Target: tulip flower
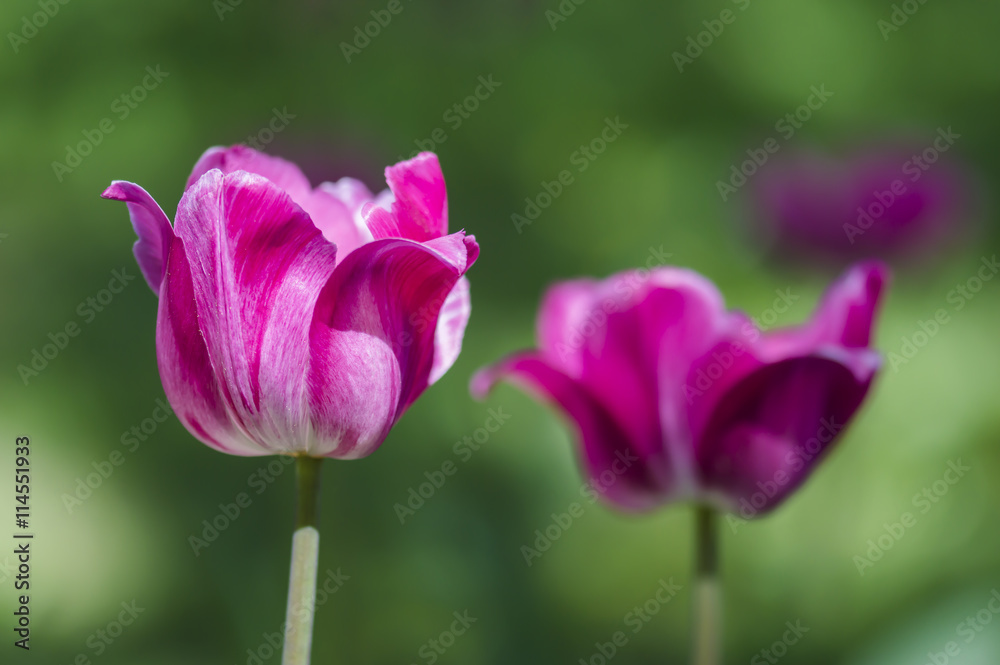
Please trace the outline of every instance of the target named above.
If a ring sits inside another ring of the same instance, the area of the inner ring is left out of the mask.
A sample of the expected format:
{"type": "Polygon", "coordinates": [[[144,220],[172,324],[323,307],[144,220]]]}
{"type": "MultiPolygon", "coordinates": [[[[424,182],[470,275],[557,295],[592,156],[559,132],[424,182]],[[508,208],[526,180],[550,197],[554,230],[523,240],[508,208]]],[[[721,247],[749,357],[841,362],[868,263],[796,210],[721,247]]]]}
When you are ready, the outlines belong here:
{"type": "MultiPolygon", "coordinates": [[[[240,146],[209,149],[194,166],[172,224],[148,193],[131,182],[115,181],[101,196],[126,203],[138,238],[134,250],[141,272],[159,299],[156,332],[157,359],[164,390],[178,418],[193,436],[214,449],[236,455],[284,454],[297,456],[300,482],[299,527],[295,534],[289,619],[301,593],[315,593],[315,505],[318,498],[318,461],[324,457],[355,459],[373,453],[408,407],[456,361],[470,311],[469,287],[464,275],[479,254],[475,238],[460,231],[449,235],[445,182],[436,156],[427,152],[386,169],[387,190],[375,196],[359,181],[347,178],[313,188],[295,164],[240,146]]],[[[310,636],[303,644],[289,638],[285,645],[286,662],[307,662],[310,636]]]]}
{"type": "MultiPolygon", "coordinates": [[[[744,313],[726,310],[722,296],[712,283],[694,272],[667,266],[647,273],[626,272],[602,281],[583,279],[557,284],[546,293],[537,318],[538,349],[516,353],[474,375],[470,389],[481,398],[500,380],[508,380],[545,399],[566,416],[578,438],[583,470],[600,497],[623,510],[644,510],[681,499],[698,505],[699,572],[713,585],[715,562],[715,511],[739,512],[748,519],[774,509],[808,478],[863,402],[882,361],[870,345],[873,325],[887,270],[875,262],[855,266],[830,287],[810,320],[802,325],[764,333],[744,313]]],[[[703,654],[714,647],[704,644],[699,649],[703,654]]]]}
{"type": "Polygon", "coordinates": [[[954,157],[940,152],[938,148],[950,149],[949,133],[941,132],[929,149],[918,145],[902,145],[869,148],[841,157],[804,152],[776,156],[754,182],[752,213],[761,229],[776,249],[790,256],[847,259],[869,256],[916,256],[929,249],[939,252],[942,245],[959,239],[969,227],[969,216],[974,207],[972,185],[954,157]]]}

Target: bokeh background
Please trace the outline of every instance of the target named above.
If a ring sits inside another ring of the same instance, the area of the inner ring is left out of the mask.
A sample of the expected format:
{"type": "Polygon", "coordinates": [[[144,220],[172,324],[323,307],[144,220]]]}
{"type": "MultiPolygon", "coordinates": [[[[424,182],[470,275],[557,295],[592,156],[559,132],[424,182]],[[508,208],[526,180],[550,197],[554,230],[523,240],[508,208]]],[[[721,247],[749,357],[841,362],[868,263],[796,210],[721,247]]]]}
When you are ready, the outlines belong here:
{"type": "Polygon", "coordinates": [[[325,463],[320,571],[340,572],[341,586],[318,611],[314,663],[600,663],[595,645],[626,629],[615,663],[683,663],[688,658],[692,519],[689,505],[631,517],[593,504],[529,567],[520,551],[581,495],[572,437],[559,416],[507,386],[480,404],[467,395],[470,373],[501,354],[533,343],[534,309],[547,282],[647,265],[659,252],[714,279],[731,305],[760,316],[786,288],[801,298],[775,323],[801,322],[848,257],[777,251],[753,220],[755,180],[800,149],[837,155],[888,140],[930,147],[940,127],[961,134],[947,156],[961,164],[976,203],[948,220],[955,236],[921,253],[887,256],[896,274],[879,324],[877,346],[893,354],[941,307],[951,318],[906,362],[886,367],[867,404],[837,448],[800,492],[765,520],[722,527],[727,662],[761,663],[791,621],[809,629],[794,645],[773,650],[784,664],[919,664],[955,640],[962,665],[998,662],[1000,621],[987,607],[1000,582],[1000,343],[1000,280],[988,281],[958,312],[948,296],[998,250],[989,194],[1000,168],[998,4],[969,1],[902,3],[906,23],[888,32],[895,6],[887,1],[540,2],[478,3],[410,0],[349,61],[343,49],[388,3],[50,1],[11,0],[0,5],[0,257],[0,500],[3,543],[13,543],[13,439],[26,433],[33,441],[32,649],[28,657],[12,647],[13,545],[0,547],[0,662],[133,664],[278,663],[266,645],[283,621],[293,497],[292,467],[261,483],[269,459],[228,458],[199,444],[171,417],[137,445],[122,436],[151,417],[163,393],[154,361],[155,297],[138,277],[92,316],[85,312],[118,269],[136,275],[125,208],[97,197],[113,178],[140,182],[171,215],[193,163],[208,146],[267,139],[265,150],[299,161],[315,182],[351,174],[381,189],[381,170],[443,129],[436,146],[448,183],[451,225],[476,234],[483,255],[472,271],[473,313],[461,359],[401,420],[381,449],[365,460],[325,463]],[[717,186],[822,84],[833,94],[737,192],[723,200],[717,186]],[[395,507],[449,459],[459,470],[401,525],[395,507]],[[511,220],[564,168],[576,179],[520,233],[511,220]],[[253,502],[196,556],[189,540],[243,491],[253,502]],[[627,615],[670,579],[683,588],[637,633],[627,632],[627,615]],[[18,369],[71,321],[81,331],[27,383],[18,369]],[[859,572],[857,559],[907,511],[917,520],[873,565],[859,572]],[[596,138],[610,117],[628,125],[582,173],[573,154],[596,138]],[[466,462],[453,446],[484,425],[492,408],[511,416],[466,462]],[[674,58],[728,9],[735,18],[681,72],[674,58]],[[971,469],[922,513],[913,500],[958,461],[971,469]],[[68,173],[54,167],[106,118],[113,127],[68,173]],[[65,500],[117,450],[124,461],[78,505],[65,500]],[[477,621],[441,655],[427,648],[465,610],[477,621]],[[131,108],[122,98],[142,82],[148,66],[168,74],[131,108]],[[474,94],[482,76],[500,84],[464,118],[452,108],[474,94]],[[112,624],[132,601],[144,611],[122,631],[112,624]]]}

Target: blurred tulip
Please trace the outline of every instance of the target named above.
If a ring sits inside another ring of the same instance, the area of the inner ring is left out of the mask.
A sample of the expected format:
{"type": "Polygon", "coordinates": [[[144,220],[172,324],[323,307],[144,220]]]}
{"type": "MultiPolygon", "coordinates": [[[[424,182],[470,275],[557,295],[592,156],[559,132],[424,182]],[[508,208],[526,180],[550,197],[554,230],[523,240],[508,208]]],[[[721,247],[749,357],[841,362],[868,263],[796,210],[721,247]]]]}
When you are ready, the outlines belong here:
{"type": "Polygon", "coordinates": [[[538,350],[517,353],[481,371],[473,378],[471,390],[482,398],[498,380],[509,379],[555,404],[572,422],[579,436],[584,469],[597,492],[624,509],[646,509],[672,501],[690,500],[750,517],[773,509],[805,481],[864,400],[882,360],[869,342],[887,271],[878,263],[855,265],[829,289],[808,324],[763,334],[745,314],[726,310],[722,296],[710,281],[691,271],[669,267],[654,269],[646,279],[636,272],[625,272],[600,282],[586,279],[559,283],[547,292],[537,318],[538,350]]]}
{"type": "Polygon", "coordinates": [[[815,153],[776,155],[754,182],[752,215],[776,250],[790,257],[810,259],[817,257],[846,260],[875,256],[885,257],[913,255],[928,249],[940,250],[943,243],[960,238],[968,226],[968,217],[972,209],[972,186],[953,159],[943,153],[951,148],[948,132],[942,131],[927,148],[899,147],[872,149],[841,159],[815,153]]]}
{"type": "Polygon", "coordinates": [[[436,155],[427,152],[385,170],[389,189],[374,197],[360,181],[347,178],[313,188],[296,165],[241,146],[209,149],[196,164],[178,208],[174,227],[152,198],[136,184],[116,180],[101,196],[126,202],[138,239],[134,250],[141,272],[160,299],[156,333],[159,370],[167,397],[182,422],[197,439],[218,450],[237,455],[296,454],[318,457],[357,458],[373,453],[409,405],[453,364],[459,353],[470,310],[468,282],[463,276],[479,254],[475,238],[460,232],[448,235],[446,188],[436,155]]]}

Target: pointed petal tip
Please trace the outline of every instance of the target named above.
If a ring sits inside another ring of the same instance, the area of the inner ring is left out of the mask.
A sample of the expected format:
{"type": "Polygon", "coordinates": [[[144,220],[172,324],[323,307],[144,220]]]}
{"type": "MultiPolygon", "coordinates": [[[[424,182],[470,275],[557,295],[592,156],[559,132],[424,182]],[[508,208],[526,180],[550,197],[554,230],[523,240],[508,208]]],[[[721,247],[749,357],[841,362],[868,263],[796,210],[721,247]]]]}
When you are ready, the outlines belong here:
{"type": "Polygon", "coordinates": [[[883,262],[875,260],[868,260],[853,264],[843,274],[829,285],[813,314],[811,326],[821,341],[834,342],[853,348],[869,346],[885,290],[890,280],[890,270],[883,262]]]}
{"type": "Polygon", "coordinates": [[[120,183],[123,181],[113,181],[100,195],[101,198],[108,200],[114,200],[121,201],[125,200],[125,195],[121,190],[120,183]]]}
{"type": "Polygon", "coordinates": [[[400,236],[422,241],[446,235],[448,227],[448,213],[446,183],[437,157],[434,153],[422,152],[413,158],[385,168],[385,178],[394,198],[391,208],[394,232],[400,236]]]}
{"type": "Polygon", "coordinates": [[[109,186],[100,194],[100,197],[107,200],[124,201],[126,202],[133,199],[138,191],[143,191],[141,187],[131,182],[122,180],[113,180],[109,186]]]}
{"type": "MultiPolygon", "coordinates": [[[[466,270],[468,270],[478,259],[480,252],[480,247],[474,235],[463,235],[463,241],[466,248],[467,254],[466,270]]],[[[464,234],[464,230],[460,233],[464,234]]]]}
{"type": "Polygon", "coordinates": [[[891,282],[892,272],[888,265],[880,259],[869,259],[857,263],[847,269],[846,276],[864,280],[866,289],[871,295],[877,297],[884,288],[891,282]]]}
{"type": "Polygon", "coordinates": [[[439,184],[443,187],[444,179],[439,160],[436,154],[432,152],[424,151],[411,158],[386,167],[384,171],[386,182],[391,190],[398,198],[401,192],[407,185],[407,181],[414,177],[429,184],[439,184]]]}
{"type": "Polygon", "coordinates": [[[396,172],[402,170],[408,170],[421,165],[428,164],[433,164],[440,168],[438,156],[434,152],[428,151],[423,151],[409,159],[401,161],[393,165],[386,167],[385,172],[388,180],[390,172],[396,172]]]}
{"type": "Polygon", "coordinates": [[[497,373],[494,365],[481,368],[474,373],[469,382],[469,391],[471,396],[476,400],[481,402],[485,401],[498,379],[497,373]]]}
{"type": "Polygon", "coordinates": [[[475,372],[469,382],[469,391],[471,396],[478,401],[485,401],[500,382],[506,382],[511,385],[530,394],[541,396],[546,395],[544,391],[539,391],[536,385],[528,378],[534,375],[534,364],[541,359],[535,351],[521,350],[505,356],[493,363],[482,367],[475,372]]]}
{"type": "Polygon", "coordinates": [[[138,238],[133,248],[133,252],[145,279],[154,293],[158,293],[165,269],[167,256],[174,234],[169,220],[157,203],[141,186],[127,181],[116,180],[100,194],[103,199],[124,202],[127,207],[132,225],[138,238]]]}

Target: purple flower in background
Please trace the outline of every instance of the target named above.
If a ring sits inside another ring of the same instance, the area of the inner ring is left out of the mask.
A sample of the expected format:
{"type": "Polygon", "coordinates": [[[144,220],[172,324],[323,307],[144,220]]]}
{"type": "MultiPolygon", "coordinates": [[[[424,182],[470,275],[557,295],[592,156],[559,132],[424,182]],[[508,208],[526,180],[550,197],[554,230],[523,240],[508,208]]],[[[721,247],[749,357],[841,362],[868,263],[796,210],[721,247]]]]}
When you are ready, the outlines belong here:
{"type": "Polygon", "coordinates": [[[462,232],[449,234],[445,183],[436,155],[427,152],[385,170],[389,190],[373,196],[360,181],[347,178],[313,188],[295,164],[240,146],[209,149],[197,163],[178,206],[174,227],[153,199],[136,184],[115,180],[102,197],[126,202],[138,238],[134,250],[141,271],[159,299],[156,333],[158,364],[166,395],[181,421],[194,436],[213,448],[235,455],[302,454],[314,457],[358,458],[374,452],[409,405],[456,361],[470,311],[469,286],[464,274],[479,255],[476,240],[462,232]]]}
{"type": "Polygon", "coordinates": [[[776,157],[754,180],[752,215],[778,250],[791,256],[840,258],[885,257],[912,254],[931,248],[939,250],[944,242],[960,237],[967,228],[972,196],[972,185],[954,160],[947,154],[957,137],[948,130],[941,130],[927,146],[898,146],[864,150],[841,159],[816,153],[800,153],[776,157]]]}
{"type": "Polygon", "coordinates": [[[499,379],[513,381],[557,406],[571,420],[579,436],[583,466],[597,492],[625,509],[647,509],[666,502],[689,499],[751,516],[773,509],[807,478],[862,403],[882,360],[869,343],[881,293],[888,275],[881,263],[856,265],[830,287],[809,323],[764,334],[743,312],[727,311],[717,287],[696,272],[675,268],[654,269],[645,280],[636,272],[622,273],[602,281],[583,279],[556,284],[547,292],[537,318],[538,349],[517,353],[479,372],[472,380],[472,392],[482,398],[499,379]]]}

